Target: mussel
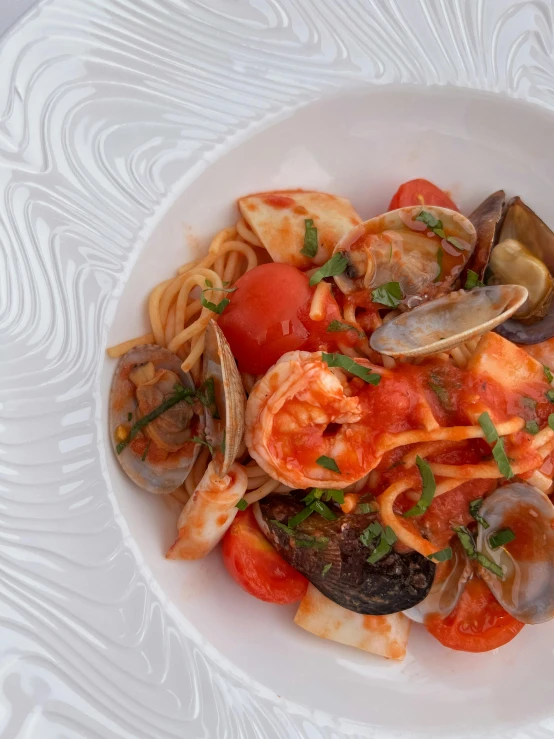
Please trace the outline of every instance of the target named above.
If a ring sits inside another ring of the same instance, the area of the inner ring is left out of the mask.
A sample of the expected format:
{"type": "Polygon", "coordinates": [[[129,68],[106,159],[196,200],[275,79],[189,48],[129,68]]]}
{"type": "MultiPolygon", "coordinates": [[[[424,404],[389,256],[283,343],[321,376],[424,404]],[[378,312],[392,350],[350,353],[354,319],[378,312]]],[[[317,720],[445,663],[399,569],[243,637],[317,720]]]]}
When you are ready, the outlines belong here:
{"type": "Polygon", "coordinates": [[[402,292],[399,308],[406,310],[447,292],[463,269],[475,246],[476,236],[475,228],[469,220],[455,211],[433,206],[403,207],[371,219],[355,227],[339,241],[335,248],[335,254],[340,253],[349,261],[346,270],[335,278],[336,283],[343,293],[350,294],[363,290],[372,292],[377,288],[391,282],[398,283],[402,292]]]}
{"type": "Polygon", "coordinates": [[[202,407],[194,400],[195,386],[190,376],[181,370],[181,360],[169,350],[156,345],[145,345],[134,348],[122,357],[114,375],[110,395],[109,425],[112,442],[118,460],[124,470],[137,485],[153,493],[171,493],[184,482],[197,456],[199,448],[192,438],[202,436],[204,423],[202,407]],[[145,424],[144,420],[158,409],[167,406],[166,410],[145,424]]]}
{"type": "Polygon", "coordinates": [[[380,327],[371,335],[370,344],[375,351],[391,356],[415,356],[437,353],[451,348],[493,329],[512,315],[527,300],[527,289],[519,285],[499,285],[476,288],[471,291],[462,290],[450,293],[400,315],[380,327]]]}
{"type": "Polygon", "coordinates": [[[554,305],[552,301],[554,294],[554,232],[518,197],[513,198],[503,210],[504,192],[498,191],[485,200],[470,217],[477,229],[477,247],[467,266],[488,284],[520,284],[528,289],[528,298],[510,320],[500,325],[496,331],[507,339],[524,344],[538,343],[554,336],[554,305]]]}
{"type": "Polygon", "coordinates": [[[500,579],[486,569],[480,567],[480,573],[499,602],[513,616],[524,623],[533,624],[540,623],[554,618],[554,507],[548,497],[536,488],[526,483],[513,483],[498,489],[482,503],[479,513],[490,527],[479,526],[477,549],[504,569],[504,577],[500,579]],[[510,532],[516,537],[504,536],[507,541],[504,545],[498,532],[510,532]]]}
{"type": "Polygon", "coordinates": [[[394,550],[372,565],[367,560],[374,550],[375,542],[366,546],[360,539],[362,532],[372,523],[378,521],[377,514],[339,515],[333,520],[327,520],[317,513],[313,513],[293,530],[287,531],[287,523],[305,508],[295,494],[286,496],[273,494],[259,501],[257,519],[269,539],[286,560],[313,583],[326,597],[345,608],[360,614],[385,615],[405,610],[417,604],[427,596],[434,578],[435,564],[415,551],[404,553],[394,550]]]}
{"type": "Polygon", "coordinates": [[[223,333],[215,321],[211,320],[206,330],[203,366],[203,389],[206,413],[205,419],[206,427],[206,440],[214,449],[213,461],[216,473],[221,477],[225,476],[236,458],[243,437],[246,396],[233,354],[223,333]]]}

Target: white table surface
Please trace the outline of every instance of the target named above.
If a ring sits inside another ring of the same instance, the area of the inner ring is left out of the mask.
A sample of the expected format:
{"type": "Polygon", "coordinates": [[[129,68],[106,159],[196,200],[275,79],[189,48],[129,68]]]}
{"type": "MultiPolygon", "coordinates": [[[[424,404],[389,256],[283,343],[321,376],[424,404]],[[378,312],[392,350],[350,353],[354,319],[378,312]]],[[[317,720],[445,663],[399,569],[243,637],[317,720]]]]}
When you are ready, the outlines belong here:
{"type": "Polygon", "coordinates": [[[0,37],[16,22],[24,12],[37,3],[37,0],[0,0],[0,37]]]}

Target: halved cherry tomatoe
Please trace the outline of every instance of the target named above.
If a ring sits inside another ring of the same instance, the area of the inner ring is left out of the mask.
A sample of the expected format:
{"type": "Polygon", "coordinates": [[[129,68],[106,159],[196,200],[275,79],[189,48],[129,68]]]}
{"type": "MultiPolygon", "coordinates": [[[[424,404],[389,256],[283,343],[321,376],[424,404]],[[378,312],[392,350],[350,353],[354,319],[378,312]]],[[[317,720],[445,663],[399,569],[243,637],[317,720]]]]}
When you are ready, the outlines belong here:
{"type": "Polygon", "coordinates": [[[310,351],[334,348],[337,341],[353,344],[356,339],[356,330],[327,333],[328,326],[333,320],[341,321],[342,317],[338,306],[330,291],[325,302],[325,318],[321,321],[312,321],[309,316],[314,290],[310,285],[307,275],[291,265],[280,263],[269,263],[260,265],[246,273],[236,282],[236,291],[229,294],[230,302],[219,319],[219,324],[235,356],[240,371],[255,374],[264,373],[286,352],[302,349],[310,351]]]}
{"type": "Polygon", "coordinates": [[[442,644],[454,650],[472,652],[483,652],[492,650],[509,642],[520,632],[524,625],[506,612],[498,602],[484,581],[474,576],[467,584],[454,610],[445,618],[431,616],[425,620],[426,629],[442,644]]]}
{"type": "Polygon", "coordinates": [[[305,595],[308,584],[307,579],[283,559],[264,535],[258,525],[251,507],[243,511],[239,511],[223,540],[223,558],[226,569],[237,583],[250,594],[264,601],[279,604],[286,604],[298,601],[305,595]]]}
{"type": "Polygon", "coordinates": [[[401,185],[391,200],[389,206],[389,210],[395,210],[402,207],[421,205],[427,205],[438,206],[454,210],[458,210],[457,206],[451,198],[441,189],[429,181],[424,179],[418,178],[406,182],[401,185]]]}

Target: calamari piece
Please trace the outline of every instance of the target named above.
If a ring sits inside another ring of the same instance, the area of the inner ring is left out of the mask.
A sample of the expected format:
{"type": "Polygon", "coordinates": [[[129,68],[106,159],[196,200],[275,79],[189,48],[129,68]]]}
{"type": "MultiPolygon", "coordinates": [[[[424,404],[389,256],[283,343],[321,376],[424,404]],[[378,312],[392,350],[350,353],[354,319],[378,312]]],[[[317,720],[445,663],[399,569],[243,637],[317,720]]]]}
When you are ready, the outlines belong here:
{"type": "Polygon", "coordinates": [[[242,215],[275,262],[284,262],[302,269],[325,263],[332,256],[334,248],[338,241],[355,226],[361,223],[361,219],[347,199],[326,193],[297,190],[285,190],[252,194],[239,199],[238,206],[242,215]],[[312,219],[317,232],[318,249],[313,258],[300,253],[304,246],[307,219],[312,219]]]}
{"type": "Polygon", "coordinates": [[[297,625],[316,636],[361,649],[367,652],[390,659],[403,660],[405,656],[411,621],[402,613],[380,616],[363,615],[350,611],[331,601],[310,584],[296,614],[294,621],[297,625]]]}
{"type": "Polygon", "coordinates": [[[216,474],[214,462],[211,462],[196,489],[184,508],[178,520],[178,538],[166,554],[167,559],[182,559],[191,560],[203,558],[218,544],[234,519],[238,510],[235,506],[245,493],[248,481],[247,475],[243,467],[237,463],[232,464],[225,476],[221,478],[216,474]]]}
{"type": "MultiPolygon", "coordinates": [[[[377,463],[376,453],[371,445],[364,443],[366,427],[358,424],[364,413],[358,397],[346,397],[342,380],[322,360],[322,354],[296,351],[285,354],[256,385],[248,398],[245,421],[245,441],[251,455],[268,474],[291,488],[325,487],[343,488],[363,478],[377,463]],[[341,472],[334,471],[332,461],[341,472]]],[[[360,360],[363,366],[369,367],[368,361],[360,360]]]]}

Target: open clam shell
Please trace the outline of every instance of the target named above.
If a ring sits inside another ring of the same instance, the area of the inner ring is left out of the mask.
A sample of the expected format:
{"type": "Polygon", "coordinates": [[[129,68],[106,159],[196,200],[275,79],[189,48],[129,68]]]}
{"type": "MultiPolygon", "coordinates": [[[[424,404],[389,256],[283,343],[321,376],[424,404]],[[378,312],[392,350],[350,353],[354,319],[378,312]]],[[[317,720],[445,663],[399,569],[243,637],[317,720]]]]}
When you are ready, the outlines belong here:
{"type": "Polygon", "coordinates": [[[482,567],[480,573],[499,602],[513,616],[524,623],[537,624],[554,618],[554,507],[548,497],[537,489],[527,483],[513,483],[498,489],[484,500],[479,512],[490,526],[486,529],[479,525],[477,548],[503,569],[505,576],[501,579],[482,567]],[[494,537],[502,529],[511,529],[516,538],[504,545],[493,547],[494,537]]]}
{"type": "Polygon", "coordinates": [[[188,475],[200,449],[191,438],[202,434],[203,418],[197,415],[192,401],[181,401],[140,431],[131,443],[118,451],[119,432],[129,432],[135,423],[163,401],[177,383],[194,393],[195,388],[191,376],[181,371],[181,360],[170,351],[157,345],[145,345],[134,348],[122,357],[115,372],[111,387],[109,403],[109,417],[110,437],[119,463],[130,478],[140,487],[157,494],[170,493],[182,484],[188,475]],[[138,386],[133,380],[137,372],[149,373],[142,386],[138,386]],[[160,375],[162,370],[167,371],[157,388],[154,375],[160,375]]]}
{"type": "Polygon", "coordinates": [[[403,296],[399,307],[406,310],[446,292],[463,269],[475,246],[476,236],[475,228],[469,220],[458,212],[434,206],[412,206],[398,209],[371,219],[353,229],[337,243],[334,253],[340,253],[348,259],[348,266],[342,274],[335,277],[335,282],[344,294],[351,294],[362,290],[371,292],[375,289],[390,282],[399,283],[403,296]]]}
{"type": "Polygon", "coordinates": [[[379,328],[371,335],[370,344],[375,351],[392,357],[425,355],[445,351],[493,329],[511,316],[527,300],[527,289],[518,285],[494,285],[468,291],[460,290],[441,297],[416,308],[393,319],[379,328]]]}
{"type": "Polygon", "coordinates": [[[223,478],[235,460],[243,438],[246,397],[239,371],[229,345],[223,333],[215,321],[211,320],[207,327],[204,353],[203,376],[204,381],[203,386],[204,397],[214,392],[214,403],[205,403],[206,440],[214,447],[214,465],[217,474],[223,478]]]}

